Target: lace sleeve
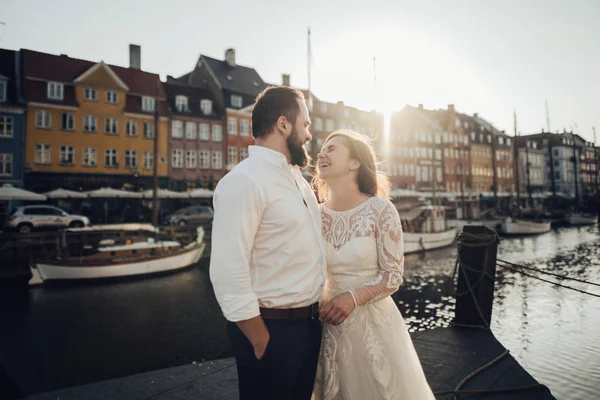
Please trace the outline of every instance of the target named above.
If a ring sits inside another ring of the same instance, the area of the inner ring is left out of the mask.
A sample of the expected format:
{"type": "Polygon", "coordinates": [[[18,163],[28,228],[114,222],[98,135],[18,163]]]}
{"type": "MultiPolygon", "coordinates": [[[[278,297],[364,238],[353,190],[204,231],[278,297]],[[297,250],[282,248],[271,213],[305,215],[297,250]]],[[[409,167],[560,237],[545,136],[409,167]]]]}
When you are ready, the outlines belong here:
{"type": "Polygon", "coordinates": [[[365,285],[354,290],[357,301],[359,305],[371,303],[378,301],[396,292],[403,282],[404,260],[403,238],[401,222],[398,212],[391,202],[383,200],[383,206],[379,212],[375,229],[375,233],[378,257],[378,262],[380,271],[377,277],[365,285]]]}

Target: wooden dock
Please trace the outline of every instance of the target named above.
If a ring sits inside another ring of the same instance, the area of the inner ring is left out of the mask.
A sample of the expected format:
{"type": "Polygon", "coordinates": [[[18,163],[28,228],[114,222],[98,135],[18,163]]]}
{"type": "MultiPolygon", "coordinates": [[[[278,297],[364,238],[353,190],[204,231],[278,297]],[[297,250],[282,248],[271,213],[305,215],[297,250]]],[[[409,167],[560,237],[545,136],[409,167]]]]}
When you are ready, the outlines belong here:
{"type": "MultiPolygon", "coordinates": [[[[30,400],[72,400],[76,399],[97,400],[109,399],[114,400],[170,399],[237,400],[237,374],[234,359],[225,359],[165,369],[97,383],[25,397],[30,400]]],[[[428,381],[438,400],[449,400],[454,398],[453,393],[464,379],[472,373],[505,353],[506,349],[496,339],[491,332],[479,329],[449,328],[440,328],[412,334],[414,344],[423,366],[428,381]]],[[[480,373],[465,381],[457,392],[459,399],[510,400],[549,400],[554,399],[548,388],[539,384],[512,356],[507,355],[480,373]],[[525,389],[514,390],[520,387],[525,389]]]]}

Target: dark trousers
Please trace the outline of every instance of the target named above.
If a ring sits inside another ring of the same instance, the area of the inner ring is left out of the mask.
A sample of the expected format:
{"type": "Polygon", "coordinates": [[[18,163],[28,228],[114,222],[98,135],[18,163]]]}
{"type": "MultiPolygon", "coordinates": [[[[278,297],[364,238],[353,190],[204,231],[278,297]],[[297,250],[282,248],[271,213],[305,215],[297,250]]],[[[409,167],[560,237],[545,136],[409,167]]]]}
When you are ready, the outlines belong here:
{"type": "Polygon", "coordinates": [[[235,323],[228,323],[229,335],[237,365],[240,400],[309,400],[312,394],[321,342],[321,322],[317,319],[301,319],[277,320],[264,320],[270,334],[270,339],[263,357],[259,360],[255,357],[254,350],[251,344],[235,323]]]}

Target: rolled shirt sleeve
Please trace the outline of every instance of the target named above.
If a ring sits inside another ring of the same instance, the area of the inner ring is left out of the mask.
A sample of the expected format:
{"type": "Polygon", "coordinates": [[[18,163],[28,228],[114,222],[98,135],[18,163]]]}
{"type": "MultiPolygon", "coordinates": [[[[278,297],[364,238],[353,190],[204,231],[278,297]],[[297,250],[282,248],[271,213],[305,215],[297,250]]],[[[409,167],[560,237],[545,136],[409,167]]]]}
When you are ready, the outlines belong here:
{"type": "Polygon", "coordinates": [[[212,230],[212,244],[210,266],[210,277],[217,300],[226,319],[232,322],[236,322],[253,318],[259,315],[259,305],[257,296],[253,290],[250,269],[251,256],[255,236],[259,226],[264,206],[264,199],[260,192],[260,188],[255,180],[251,175],[234,171],[223,178],[219,183],[215,191],[213,202],[215,212],[212,230]]]}

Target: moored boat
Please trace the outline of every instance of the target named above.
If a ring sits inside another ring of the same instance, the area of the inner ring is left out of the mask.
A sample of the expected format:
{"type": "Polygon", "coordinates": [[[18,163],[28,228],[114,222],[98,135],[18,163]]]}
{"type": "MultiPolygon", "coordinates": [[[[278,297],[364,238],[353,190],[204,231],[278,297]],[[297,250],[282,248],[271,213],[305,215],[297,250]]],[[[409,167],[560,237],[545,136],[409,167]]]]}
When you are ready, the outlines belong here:
{"type": "Polygon", "coordinates": [[[400,212],[400,216],[403,224],[404,250],[405,254],[442,248],[450,245],[455,241],[457,228],[453,227],[448,228],[446,222],[445,207],[437,206],[419,206],[405,212],[400,212]]]}
{"type": "Polygon", "coordinates": [[[548,232],[551,230],[551,222],[547,221],[540,221],[542,222],[511,218],[509,217],[504,220],[501,225],[500,230],[502,234],[509,235],[529,235],[540,234],[548,232]]]}
{"type": "Polygon", "coordinates": [[[565,222],[570,225],[573,226],[594,225],[598,223],[598,215],[589,214],[581,213],[571,213],[565,217],[565,222]]]}
{"type": "Polygon", "coordinates": [[[108,278],[151,274],[182,269],[199,261],[205,248],[204,237],[204,230],[200,227],[197,231],[196,240],[183,247],[179,241],[157,241],[152,238],[148,238],[144,241],[128,242],[124,244],[115,244],[101,245],[83,255],[65,258],[57,257],[49,259],[37,259],[33,261],[31,267],[33,276],[29,283],[31,285],[56,280],[78,280],[108,278]]]}

